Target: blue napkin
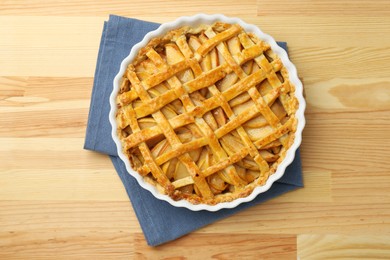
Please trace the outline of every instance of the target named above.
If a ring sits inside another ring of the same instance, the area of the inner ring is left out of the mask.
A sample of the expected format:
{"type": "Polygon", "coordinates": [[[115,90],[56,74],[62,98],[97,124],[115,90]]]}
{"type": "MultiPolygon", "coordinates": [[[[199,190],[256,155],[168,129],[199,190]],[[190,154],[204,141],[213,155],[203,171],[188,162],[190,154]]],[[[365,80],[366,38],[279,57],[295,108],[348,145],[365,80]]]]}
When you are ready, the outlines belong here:
{"type": "MultiPolygon", "coordinates": [[[[111,127],[108,118],[110,108],[109,98],[113,85],[113,79],[119,70],[121,61],[128,55],[133,45],[142,40],[146,33],[157,28],[159,24],[111,15],[108,21],[104,23],[96,68],[84,148],[109,155],[115,168],[125,187],[148,244],[153,247],[173,240],[220,219],[224,218],[242,210],[303,186],[300,155],[298,150],[294,162],[287,168],[283,177],[273,184],[270,190],[257,196],[255,200],[240,205],[233,209],[224,209],[217,212],[210,212],[204,211],[194,212],[184,208],[175,208],[168,203],[157,199],[149,192],[140,187],[135,179],[127,173],[125,165],[117,155],[116,146],[111,137],[111,127]]],[[[279,42],[280,46],[287,50],[286,43],[279,42]]]]}

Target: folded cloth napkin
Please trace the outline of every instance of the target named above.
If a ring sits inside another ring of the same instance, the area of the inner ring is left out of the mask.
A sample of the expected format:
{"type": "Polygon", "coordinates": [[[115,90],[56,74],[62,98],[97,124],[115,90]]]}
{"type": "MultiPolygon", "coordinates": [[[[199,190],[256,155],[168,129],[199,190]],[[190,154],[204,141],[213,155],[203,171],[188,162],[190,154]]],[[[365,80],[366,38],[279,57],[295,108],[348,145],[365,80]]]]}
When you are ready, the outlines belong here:
{"type": "MultiPolygon", "coordinates": [[[[286,192],[303,186],[302,180],[300,154],[298,150],[294,162],[287,168],[283,177],[272,185],[268,191],[259,195],[255,200],[240,205],[233,209],[224,209],[217,212],[210,212],[204,211],[194,212],[184,208],[177,208],[164,201],[157,200],[150,192],[143,189],[132,176],[128,174],[124,164],[118,156],[116,146],[111,137],[111,127],[108,117],[110,108],[109,97],[113,87],[113,80],[119,69],[121,61],[128,55],[133,45],[142,40],[146,33],[157,28],[159,24],[111,15],[108,21],[104,23],[98,56],[90,107],[85,143],[84,148],[109,155],[126,189],[148,244],[152,246],[156,246],[175,239],[206,225],[264,201],[268,200],[286,192]]],[[[286,49],[286,43],[279,43],[280,46],[286,49]]]]}

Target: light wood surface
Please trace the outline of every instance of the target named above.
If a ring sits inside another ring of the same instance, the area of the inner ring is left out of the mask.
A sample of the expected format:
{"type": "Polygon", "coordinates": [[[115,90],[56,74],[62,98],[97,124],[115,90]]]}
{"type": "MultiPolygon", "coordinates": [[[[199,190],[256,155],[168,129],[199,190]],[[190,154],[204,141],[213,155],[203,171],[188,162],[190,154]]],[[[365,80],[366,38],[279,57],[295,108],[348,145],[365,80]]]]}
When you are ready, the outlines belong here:
{"type": "Polygon", "coordinates": [[[130,259],[184,258],[193,259],[233,259],[237,258],[260,259],[344,259],[390,259],[390,5],[387,0],[365,1],[346,0],[254,1],[160,1],[154,0],[132,1],[98,1],[0,0],[0,259],[130,259]],[[200,12],[219,13],[239,17],[248,22],[255,24],[278,40],[288,42],[291,60],[297,67],[305,87],[307,103],[307,122],[301,148],[305,187],[212,224],[175,241],[156,248],[147,247],[137,219],[121,182],[107,156],[83,150],[83,145],[96,59],[103,23],[110,13],[157,22],[170,21],[182,15],[192,15],[200,12]]]}

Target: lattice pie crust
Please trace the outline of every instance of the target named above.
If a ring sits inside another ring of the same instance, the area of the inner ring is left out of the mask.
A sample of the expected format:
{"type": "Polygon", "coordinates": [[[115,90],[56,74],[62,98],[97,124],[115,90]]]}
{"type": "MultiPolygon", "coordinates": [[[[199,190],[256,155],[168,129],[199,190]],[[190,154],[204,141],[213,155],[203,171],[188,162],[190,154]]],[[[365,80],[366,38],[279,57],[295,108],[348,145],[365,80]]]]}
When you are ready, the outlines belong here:
{"type": "Polygon", "coordinates": [[[295,89],[289,80],[287,70],[268,44],[250,33],[246,33],[240,25],[217,22],[212,25],[202,25],[196,28],[184,27],[171,31],[161,38],[154,38],[137,55],[124,73],[117,98],[117,133],[122,144],[123,151],[128,157],[133,168],[149,182],[157,186],[158,190],[177,200],[185,199],[194,204],[203,203],[211,205],[232,200],[249,195],[256,186],[263,185],[275,171],[293,142],[297,123],[295,113],[298,107],[298,102],[294,95],[295,89]]]}

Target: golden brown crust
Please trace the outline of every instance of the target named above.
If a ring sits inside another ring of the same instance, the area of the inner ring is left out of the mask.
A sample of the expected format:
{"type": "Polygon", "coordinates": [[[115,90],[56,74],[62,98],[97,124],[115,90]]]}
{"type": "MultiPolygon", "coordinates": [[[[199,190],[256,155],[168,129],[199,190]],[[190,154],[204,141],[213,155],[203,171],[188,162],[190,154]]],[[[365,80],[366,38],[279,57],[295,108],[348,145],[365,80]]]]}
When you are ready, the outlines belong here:
{"type": "Polygon", "coordinates": [[[212,25],[203,25],[193,28],[186,26],[171,31],[161,37],[152,39],[146,46],[141,49],[125,73],[117,98],[118,110],[116,118],[118,123],[118,135],[122,143],[123,151],[128,157],[132,167],[142,175],[146,181],[153,184],[161,191],[175,200],[186,200],[194,204],[202,203],[212,205],[250,195],[255,188],[265,184],[269,176],[275,172],[294,140],[297,121],[295,113],[299,105],[294,95],[295,88],[289,80],[287,71],[280,60],[272,51],[267,43],[262,41],[252,34],[248,34],[238,25],[218,22],[212,25]]]}

